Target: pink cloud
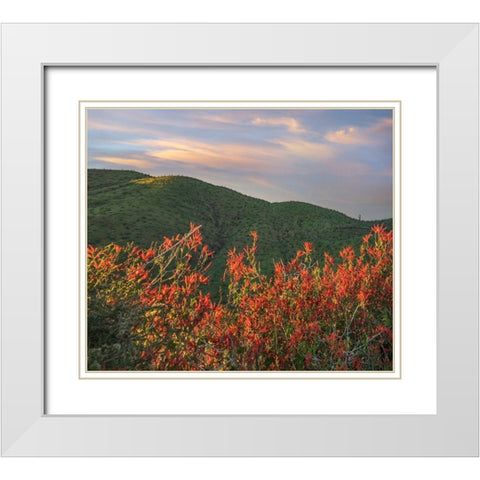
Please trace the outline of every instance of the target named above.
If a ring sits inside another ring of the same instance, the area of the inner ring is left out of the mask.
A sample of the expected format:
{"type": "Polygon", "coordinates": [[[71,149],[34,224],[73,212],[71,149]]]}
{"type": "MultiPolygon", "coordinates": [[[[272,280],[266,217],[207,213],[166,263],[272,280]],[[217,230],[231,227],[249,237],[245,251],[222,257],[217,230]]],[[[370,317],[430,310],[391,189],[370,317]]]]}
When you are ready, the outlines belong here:
{"type": "Polygon", "coordinates": [[[355,144],[369,144],[369,138],[365,134],[354,127],[347,127],[347,128],[328,133],[325,135],[325,139],[333,143],[337,143],[350,145],[355,144]]]}
{"type": "Polygon", "coordinates": [[[377,144],[390,137],[392,130],[392,119],[382,118],[373,125],[365,128],[360,128],[351,126],[338,130],[329,132],[323,137],[330,142],[347,145],[372,144],[377,144]]]}
{"type": "Polygon", "coordinates": [[[161,140],[136,140],[128,143],[147,147],[146,153],[147,157],[198,165],[204,165],[210,167],[229,167],[242,170],[269,171],[276,162],[277,166],[282,161],[279,148],[267,149],[263,146],[256,146],[231,143],[219,143],[211,144],[184,138],[161,140]]]}
{"type": "Polygon", "coordinates": [[[251,125],[260,126],[283,126],[287,127],[288,131],[295,133],[302,133],[306,132],[306,131],[295,118],[291,117],[267,118],[257,117],[251,121],[251,125]]]}
{"type": "Polygon", "coordinates": [[[148,169],[155,165],[147,159],[127,158],[107,156],[96,156],[91,159],[114,164],[127,166],[148,169]]]}

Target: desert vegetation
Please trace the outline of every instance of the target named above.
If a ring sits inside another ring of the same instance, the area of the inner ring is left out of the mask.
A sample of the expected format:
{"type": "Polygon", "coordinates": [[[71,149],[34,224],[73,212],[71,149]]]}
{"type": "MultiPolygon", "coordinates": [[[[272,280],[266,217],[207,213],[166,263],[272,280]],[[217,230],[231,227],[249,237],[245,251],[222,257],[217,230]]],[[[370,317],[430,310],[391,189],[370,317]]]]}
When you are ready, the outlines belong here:
{"type": "Polygon", "coordinates": [[[274,262],[268,273],[263,270],[258,254],[261,237],[257,231],[250,231],[248,243],[241,247],[229,247],[224,262],[221,291],[215,298],[208,289],[214,253],[204,241],[201,226],[192,224],[185,233],[166,237],[145,247],[130,242],[88,247],[88,370],[170,370],[179,371],[356,370],[376,371],[392,369],[392,281],[393,237],[385,225],[374,224],[362,238],[358,248],[348,245],[342,248],[335,257],[325,252],[320,262],[311,241],[305,241],[292,256],[274,262]]]}

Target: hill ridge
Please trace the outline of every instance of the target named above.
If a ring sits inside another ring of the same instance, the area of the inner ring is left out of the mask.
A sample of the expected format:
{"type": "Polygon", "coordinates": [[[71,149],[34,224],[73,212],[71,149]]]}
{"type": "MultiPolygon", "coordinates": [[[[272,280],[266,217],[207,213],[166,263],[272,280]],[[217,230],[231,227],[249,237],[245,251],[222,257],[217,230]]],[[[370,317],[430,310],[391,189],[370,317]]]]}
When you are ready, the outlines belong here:
{"type": "MultiPolygon", "coordinates": [[[[225,185],[219,185],[187,175],[176,174],[172,175],[166,175],[156,176],[133,170],[100,169],[94,168],[89,168],[88,172],[123,172],[136,174],[151,180],[162,179],[185,179],[200,183],[204,183],[211,186],[231,191],[239,195],[258,200],[258,201],[265,202],[271,205],[286,204],[300,204],[331,211],[345,216],[353,220],[354,218],[338,210],[331,208],[322,206],[299,200],[271,201],[252,196],[239,191],[225,185]]],[[[391,219],[376,219],[374,220],[368,220],[368,222],[384,222],[391,219]]],[[[142,178],[131,180],[130,181],[141,183],[142,178]]]]}
{"type": "Polygon", "coordinates": [[[363,237],[374,224],[383,223],[391,230],[392,226],[391,219],[376,221],[361,221],[334,210],[299,201],[271,202],[246,195],[227,187],[214,185],[196,178],[182,175],[152,176],[131,170],[88,169],[88,243],[98,246],[114,243],[123,244],[131,242],[146,248],[152,243],[188,231],[191,223],[202,226],[201,232],[205,242],[215,253],[210,272],[213,284],[220,285],[228,252],[231,248],[241,249],[250,242],[250,231],[258,232],[258,256],[265,274],[272,273],[274,261],[287,260],[296,254],[306,241],[312,242],[316,251],[316,258],[323,263],[323,253],[327,252],[336,257],[341,249],[349,244],[358,249],[363,237]]]}

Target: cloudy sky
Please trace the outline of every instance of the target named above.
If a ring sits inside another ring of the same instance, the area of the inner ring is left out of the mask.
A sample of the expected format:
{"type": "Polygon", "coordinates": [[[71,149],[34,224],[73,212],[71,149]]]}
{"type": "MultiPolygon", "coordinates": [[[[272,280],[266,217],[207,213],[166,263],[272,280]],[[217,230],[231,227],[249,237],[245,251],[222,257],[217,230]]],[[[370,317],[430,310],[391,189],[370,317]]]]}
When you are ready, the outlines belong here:
{"type": "Polygon", "coordinates": [[[130,169],[157,176],[166,175],[184,175],[198,178],[213,184],[228,187],[248,195],[274,202],[289,200],[302,201],[337,210],[356,218],[361,215],[363,219],[379,219],[392,217],[392,110],[385,109],[142,109],[105,108],[101,109],[88,109],[88,168],[130,169]]]}

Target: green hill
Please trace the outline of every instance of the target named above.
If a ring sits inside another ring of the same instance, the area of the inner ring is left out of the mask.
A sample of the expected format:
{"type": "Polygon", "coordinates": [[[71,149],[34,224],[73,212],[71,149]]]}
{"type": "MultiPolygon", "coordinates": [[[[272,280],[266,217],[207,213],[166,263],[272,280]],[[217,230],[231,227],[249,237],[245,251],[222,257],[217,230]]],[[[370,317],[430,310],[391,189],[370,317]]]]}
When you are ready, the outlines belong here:
{"type": "Polygon", "coordinates": [[[252,240],[248,233],[255,230],[258,234],[258,256],[263,272],[269,274],[273,271],[273,262],[292,258],[305,241],[312,241],[318,259],[322,262],[324,251],[336,256],[344,246],[351,245],[358,249],[363,235],[367,234],[374,223],[384,223],[388,229],[392,229],[392,220],[372,221],[359,221],[336,211],[301,202],[291,202],[272,203],[244,195],[227,188],[212,185],[194,178],[178,176],[153,177],[132,171],[88,169],[88,243],[97,246],[102,246],[112,242],[123,244],[131,242],[143,247],[167,237],[188,232],[190,222],[202,225],[201,231],[205,242],[216,254],[210,270],[211,292],[217,292],[224,270],[228,250],[235,246],[241,249],[252,240]]]}

